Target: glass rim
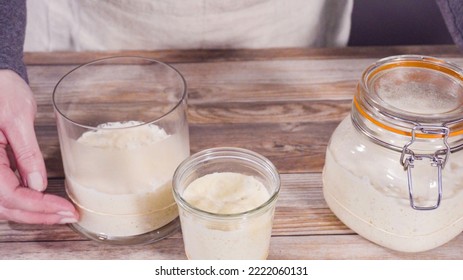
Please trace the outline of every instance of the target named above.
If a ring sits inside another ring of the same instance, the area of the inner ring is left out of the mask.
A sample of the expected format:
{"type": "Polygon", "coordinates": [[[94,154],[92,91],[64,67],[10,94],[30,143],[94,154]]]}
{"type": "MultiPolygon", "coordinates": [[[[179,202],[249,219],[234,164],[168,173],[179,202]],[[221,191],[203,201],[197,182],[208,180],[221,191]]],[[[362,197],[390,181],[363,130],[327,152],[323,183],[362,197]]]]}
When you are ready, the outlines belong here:
{"type": "Polygon", "coordinates": [[[393,116],[398,120],[410,121],[431,122],[443,120],[449,122],[461,121],[461,112],[441,113],[424,113],[403,112],[399,109],[382,102],[378,97],[375,90],[371,89],[370,81],[378,75],[386,71],[395,71],[399,69],[413,68],[431,71],[442,76],[447,76],[459,81],[463,86],[463,69],[456,64],[445,60],[430,56],[410,54],[405,55],[400,55],[385,57],[368,66],[363,72],[358,86],[357,93],[354,97],[355,101],[371,104],[368,106],[374,106],[376,110],[380,110],[386,119],[390,119],[389,116],[393,116]],[[360,94],[360,90],[369,94],[360,94]]]}
{"type": "Polygon", "coordinates": [[[97,130],[112,130],[125,129],[139,127],[155,123],[159,121],[167,116],[177,109],[187,97],[187,84],[185,79],[181,73],[174,67],[167,63],[160,61],[156,59],[139,56],[135,56],[130,55],[126,56],[113,56],[105,57],[93,60],[79,65],[69,71],[61,77],[54,87],[52,95],[52,104],[55,111],[67,121],[75,125],[86,129],[97,130]],[[172,70],[177,74],[180,79],[181,83],[183,87],[182,91],[181,96],[175,104],[165,113],[160,116],[153,119],[149,121],[133,125],[126,126],[113,128],[101,128],[89,125],[82,124],[78,122],[73,120],[61,111],[59,107],[56,103],[57,90],[59,86],[64,79],[79,69],[90,65],[99,63],[105,61],[112,60],[115,59],[134,59],[148,61],[153,62],[157,64],[162,65],[172,70]]]}
{"type": "Polygon", "coordinates": [[[253,216],[265,211],[275,203],[279,195],[281,185],[281,181],[279,173],[277,169],[272,162],[265,157],[257,153],[247,149],[231,147],[217,147],[207,149],[194,154],[186,159],[179,165],[174,173],[172,183],[172,188],[175,200],[179,206],[191,213],[213,219],[230,220],[244,219],[248,217],[253,216]],[[256,163],[264,170],[269,174],[275,186],[275,187],[269,198],[263,203],[258,206],[247,211],[229,214],[221,214],[202,210],[192,205],[186,201],[178,191],[178,184],[179,179],[195,166],[202,162],[222,158],[222,159],[231,158],[237,159],[237,156],[247,156],[246,161],[256,163]]]}
{"type": "MultiPolygon", "coordinates": [[[[462,126],[463,122],[461,111],[453,111],[449,113],[440,113],[426,114],[407,112],[401,112],[401,110],[382,103],[375,94],[370,94],[370,87],[369,82],[377,75],[383,71],[391,71],[395,69],[406,68],[419,68],[438,73],[444,77],[447,76],[458,81],[463,87],[463,69],[456,64],[448,61],[430,56],[418,55],[400,55],[385,57],[368,66],[363,72],[353,99],[353,109],[360,115],[372,123],[381,128],[399,135],[410,137],[412,128],[420,124],[425,125],[433,125],[437,124],[448,125],[451,129],[449,137],[457,136],[463,134],[462,126]]],[[[442,138],[442,135],[434,135],[417,133],[416,138],[442,138]]]]}

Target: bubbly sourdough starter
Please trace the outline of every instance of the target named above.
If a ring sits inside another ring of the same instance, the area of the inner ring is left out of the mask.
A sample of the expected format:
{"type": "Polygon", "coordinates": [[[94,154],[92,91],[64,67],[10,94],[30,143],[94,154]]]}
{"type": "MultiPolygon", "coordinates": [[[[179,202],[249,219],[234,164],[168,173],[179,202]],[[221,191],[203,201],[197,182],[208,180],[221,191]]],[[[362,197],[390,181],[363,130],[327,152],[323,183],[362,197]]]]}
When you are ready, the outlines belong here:
{"type": "MultiPolygon", "coordinates": [[[[408,195],[407,175],[399,161],[400,153],[383,148],[358,135],[352,126],[350,118],[346,118],[334,132],[327,153],[323,176],[323,186],[325,198],[329,206],[339,219],[356,232],[368,239],[383,246],[400,251],[414,252],[423,251],[434,248],[443,244],[460,234],[463,229],[463,156],[462,151],[450,155],[449,161],[443,171],[443,199],[439,208],[435,210],[419,211],[411,208],[408,195]]],[[[419,205],[431,205],[435,203],[437,198],[437,186],[434,182],[437,177],[437,168],[430,167],[429,160],[424,160],[422,166],[413,168],[413,182],[415,194],[419,205]]]]}
{"type": "MultiPolygon", "coordinates": [[[[273,209],[247,218],[225,219],[200,218],[185,211],[180,212],[186,252],[188,258],[197,259],[267,259],[272,227],[273,209]]],[[[253,177],[237,173],[224,172],[209,174],[201,177],[192,182],[183,193],[183,197],[188,203],[197,208],[211,213],[222,214],[235,214],[245,212],[256,208],[268,201],[270,194],[263,184],[253,177]]]]}
{"type": "Polygon", "coordinates": [[[112,123],[102,124],[97,128],[107,128],[84,133],[77,141],[73,141],[68,147],[71,151],[66,153],[71,158],[66,158],[64,162],[66,174],[67,193],[77,206],[81,216],[78,225],[91,232],[111,236],[129,236],[141,234],[157,229],[165,225],[177,217],[178,211],[172,195],[171,179],[175,169],[181,161],[189,155],[188,136],[181,134],[167,135],[163,129],[153,125],[146,125],[122,129],[111,129],[135,125],[141,123],[132,121],[124,123],[112,123]]]}

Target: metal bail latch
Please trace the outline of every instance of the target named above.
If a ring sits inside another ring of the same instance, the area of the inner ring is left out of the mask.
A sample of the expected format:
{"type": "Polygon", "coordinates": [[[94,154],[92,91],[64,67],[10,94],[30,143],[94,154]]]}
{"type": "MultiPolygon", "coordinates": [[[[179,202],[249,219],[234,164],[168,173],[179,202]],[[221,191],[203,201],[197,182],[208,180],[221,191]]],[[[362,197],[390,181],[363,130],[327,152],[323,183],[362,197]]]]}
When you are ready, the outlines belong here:
{"type": "Polygon", "coordinates": [[[400,161],[402,165],[407,172],[410,204],[413,209],[418,210],[433,210],[439,207],[442,197],[442,169],[444,168],[450,154],[450,147],[447,141],[449,134],[449,128],[444,126],[430,126],[418,125],[412,128],[412,137],[410,142],[403,147],[400,161]],[[437,167],[438,185],[438,195],[436,203],[431,206],[416,206],[413,193],[412,169],[414,166],[414,160],[422,160],[426,158],[430,159],[432,167],[437,167]],[[443,141],[445,148],[438,150],[433,154],[415,154],[409,147],[416,141],[416,130],[423,134],[436,135],[442,135],[443,141]]]}

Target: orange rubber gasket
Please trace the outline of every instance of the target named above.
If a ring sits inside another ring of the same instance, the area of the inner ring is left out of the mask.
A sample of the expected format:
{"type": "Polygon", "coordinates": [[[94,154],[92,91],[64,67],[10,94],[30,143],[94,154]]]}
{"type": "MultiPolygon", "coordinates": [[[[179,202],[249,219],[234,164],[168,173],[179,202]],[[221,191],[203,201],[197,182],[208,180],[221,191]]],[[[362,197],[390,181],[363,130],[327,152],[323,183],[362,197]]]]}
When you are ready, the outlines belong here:
{"type": "MultiPolygon", "coordinates": [[[[427,58],[426,57],[427,61],[400,61],[380,66],[372,72],[371,72],[369,76],[372,77],[381,71],[401,66],[406,67],[414,67],[425,68],[439,71],[454,77],[458,79],[463,81],[463,76],[457,72],[449,68],[434,64],[430,64],[429,62],[435,62],[444,63],[446,62],[436,59],[431,59],[427,58]]],[[[398,134],[407,136],[412,137],[412,132],[403,131],[387,125],[377,120],[365,112],[361,107],[357,99],[354,95],[353,101],[354,105],[359,113],[364,117],[374,124],[384,129],[398,134]]],[[[415,137],[420,138],[443,138],[445,135],[435,134],[415,133],[415,137]]],[[[459,125],[462,129],[450,132],[449,137],[455,136],[463,134],[463,123],[459,125]]],[[[359,91],[359,88],[356,89],[359,91]]]]}
{"type": "Polygon", "coordinates": [[[444,61],[436,59],[426,58],[426,60],[420,61],[399,61],[379,66],[379,67],[372,72],[369,76],[375,76],[378,72],[401,66],[406,67],[414,67],[430,69],[439,71],[454,77],[458,79],[463,81],[463,75],[449,68],[439,65],[435,64],[431,64],[430,62],[439,63],[447,63],[444,61]]]}

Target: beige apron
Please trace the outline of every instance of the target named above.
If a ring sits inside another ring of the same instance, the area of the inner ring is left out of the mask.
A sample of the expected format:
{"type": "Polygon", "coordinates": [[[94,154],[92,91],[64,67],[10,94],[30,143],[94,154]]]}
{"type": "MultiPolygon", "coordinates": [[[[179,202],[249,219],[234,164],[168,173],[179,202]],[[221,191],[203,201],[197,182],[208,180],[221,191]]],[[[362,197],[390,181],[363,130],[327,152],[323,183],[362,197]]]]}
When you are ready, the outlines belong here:
{"type": "Polygon", "coordinates": [[[247,48],[308,47],[321,47],[346,46],[349,35],[353,0],[130,0],[28,0],[28,21],[25,46],[26,51],[96,50],[159,49],[247,48]]]}

